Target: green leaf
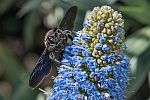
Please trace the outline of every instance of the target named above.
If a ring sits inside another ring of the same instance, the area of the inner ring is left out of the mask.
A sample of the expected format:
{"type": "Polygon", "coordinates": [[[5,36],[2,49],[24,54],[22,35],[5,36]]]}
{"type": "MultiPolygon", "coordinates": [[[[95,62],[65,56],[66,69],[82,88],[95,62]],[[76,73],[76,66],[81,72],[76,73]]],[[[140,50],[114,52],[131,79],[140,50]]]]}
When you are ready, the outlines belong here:
{"type": "MultiPolygon", "coordinates": [[[[27,83],[22,83],[24,84],[22,84],[18,87],[16,88],[15,92],[14,92],[11,100],[35,100],[38,93],[36,90],[32,90],[31,87],[30,89],[27,83]]],[[[27,82],[27,80],[25,81],[27,82]]]]}
{"type": "Polygon", "coordinates": [[[148,19],[150,19],[150,15],[149,11],[150,7],[143,7],[133,6],[130,6],[126,7],[120,7],[120,11],[125,14],[129,15],[130,17],[134,18],[138,21],[144,24],[150,24],[150,20],[148,19]]]}
{"type": "Polygon", "coordinates": [[[145,0],[123,0],[121,1],[130,6],[144,6],[142,7],[147,6],[148,6],[148,2],[145,0]]]}
{"type": "Polygon", "coordinates": [[[116,0],[64,0],[64,1],[69,3],[70,4],[78,6],[79,8],[83,10],[87,10],[91,9],[91,11],[94,7],[98,6],[107,5],[105,4],[110,5],[116,2],[116,0]]]}
{"type": "Polygon", "coordinates": [[[21,9],[17,14],[19,16],[23,16],[25,14],[34,10],[37,10],[43,1],[46,1],[44,0],[30,0],[26,2],[21,9]]]}
{"type": "Polygon", "coordinates": [[[7,100],[5,96],[1,93],[0,94],[0,100],[7,100]]]}
{"type": "Polygon", "coordinates": [[[11,54],[10,50],[7,49],[7,48],[0,44],[0,63],[4,66],[5,70],[5,74],[4,76],[6,81],[12,86],[12,91],[13,89],[12,94],[13,92],[12,97],[4,97],[4,96],[0,94],[0,100],[8,100],[8,98],[12,98],[10,99],[12,100],[35,100],[35,98],[37,94],[38,93],[34,91],[29,88],[28,83],[28,74],[25,74],[24,70],[23,72],[23,67],[11,54]]]}
{"type": "Polygon", "coordinates": [[[4,66],[5,70],[5,76],[4,74],[6,81],[7,81],[11,84],[13,89],[14,89],[19,86],[19,83],[20,85],[22,81],[21,80],[20,76],[23,72],[22,68],[22,64],[21,66],[19,62],[18,64],[18,62],[11,54],[9,50],[0,44],[0,63],[4,66]]]}
{"type": "Polygon", "coordinates": [[[14,2],[14,0],[1,0],[0,3],[0,15],[1,15],[7,11],[12,5],[14,2]]]}
{"type": "Polygon", "coordinates": [[[146,27],[136,32],[127,39],[126,43],[128,47],[127,52],[127,53],[130,58],[130,76],[131,80],[129,82],[128,90],[127,90],[128,95],[127,95],[129,99],[140,87],[141,87],[145,80],[147,76],[147,74],[150,69],[150,64],[149,60],[150,54],[150,33],[149,35],[150,31],[150,27],[146,27]],[[134,77],[136,78],[133,78],[134,77]]]}
{"type": "Polygon", "coordinates": [[[37,27],[37,24],[39,20],[38,19],[38,15],[36,11],[33,11],[29,14],[28,15],[25,19],[25,21],[23,29],[24,38],[25,44],[27,48],[33,45],[34,35],[35,31],[37,27]]]}
{"type": "Polygon", "coordinates": [[[149,42],[150,36],[149,32],[150,34],[150,27],[146,27],[136,32],[132,35],[129,37],[128,38],[126,42],[126,43],[128,46],[127,50],[129,54],[131,54],[135,56],[138,56],[142,54],[143,52],[144,54],[144,51],[148,49],[150,45],[149,42]],[[137,48],[139,49],[134,49],[137,48]]]}

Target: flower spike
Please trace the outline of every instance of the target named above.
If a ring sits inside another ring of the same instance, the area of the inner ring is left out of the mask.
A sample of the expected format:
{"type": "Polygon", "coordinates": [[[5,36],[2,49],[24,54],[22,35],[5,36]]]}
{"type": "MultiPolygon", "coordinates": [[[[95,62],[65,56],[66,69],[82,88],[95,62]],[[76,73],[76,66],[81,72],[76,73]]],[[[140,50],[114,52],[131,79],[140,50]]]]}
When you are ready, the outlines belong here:
{"type": "Polygon", "coordinates": [[[114,11],[111,7],[107,6],[103,6],[101,7],[95,7],[86,20],[83,25],[84,26],[82,30],[77,32],[74,38],[72,46],[66,46],[62,62],[63,64],[58,69],[60,74],[55,78],[52,93],[49,97],[49,100],[124,100],[126,95],[126,89],[128,81],[128,72],[129,60],[125,57],[124,50],[125,50],[124,37],[125,32],[124,29],[124,21],[120,12],[114,11]]]}

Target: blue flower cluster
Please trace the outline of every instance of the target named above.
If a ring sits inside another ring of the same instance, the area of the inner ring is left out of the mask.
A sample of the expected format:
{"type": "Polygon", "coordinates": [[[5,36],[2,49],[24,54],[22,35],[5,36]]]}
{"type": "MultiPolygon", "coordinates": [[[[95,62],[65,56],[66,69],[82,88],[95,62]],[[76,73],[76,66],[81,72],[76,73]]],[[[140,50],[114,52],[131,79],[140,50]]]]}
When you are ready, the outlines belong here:
{"type": "Polygon", "coordinates": [[[65,51],[63,55],[62,65],[58,68],[58,76],[55,78],[52,93],[49,97],[49,100],[123,100],[125,99],[127,83],[128,83],[128,69],[129,63],[128,59],[124,56],[124,51],[126,48],[123,41],[124,37],[124,32],[122,24],[122,20],[118,22],[117,23],[118,19],[114,20],[116,18],[114,17],[121,18],[121,15],[117,13],[112,9],[108,6],[102,6],[101,8],[97,7],[91,12],[91,16],[95,14],[101,17],[95,17],[98,19],[94,22],[94,21],[93,17],[91,17],[85,21],[83,30],[76,32],[75,36],[73,42],[72,40],[73,45],[65,47],[65,51]],[[106,21],[101,20],[105,14],[107,15],[108,13],[112,15],[106,21]],[[100,10],[102,15],[98,15],[100,10]],[[113,16],[112,21],[109,19],[113,16]],[[93,26],[96,25],[95,27],[93,26]],[[117,26],[116,28],[114,27],[117,26]],[[99,30],[97,31],[94,30],[99,30]],[[105,25],[104,22],[105,21],[105,25]]]}

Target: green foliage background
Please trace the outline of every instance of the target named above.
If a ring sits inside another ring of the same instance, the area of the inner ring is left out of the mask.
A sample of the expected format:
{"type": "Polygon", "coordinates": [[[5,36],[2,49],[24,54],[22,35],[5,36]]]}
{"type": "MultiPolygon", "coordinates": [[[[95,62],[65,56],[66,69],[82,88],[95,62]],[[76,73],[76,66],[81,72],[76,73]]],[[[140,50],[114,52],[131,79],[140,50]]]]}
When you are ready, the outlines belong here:
{"type": "Polygon", "coordinates": [[[130,74],[127,97],[128,100],[146,100],[150,99],[150,38],[150,0],[1,0],[0,3],[0,100],[44,100],[43,95],[39,95],[39,92],[35,90],[35,91],[31,90],[28,86],[28,82],[29,74],[34,67],[37,60],[40,55],[44,49],[43,39],[46,32],[55,26],[59,23],[63,16],[65,11],[70,7],[74,5],[78,6],[79,10],[76,21],[75,26],[75,30],[79,30],[82,29],[82,24],[84,20],[87,11],[92,9],[96,6],[109,5],[116,10],[120,11],[122,13],[125,20],[126,38],[126,43],[128,47],[127,54],[130,59],[130,69],[129,67],[130,74]]]}

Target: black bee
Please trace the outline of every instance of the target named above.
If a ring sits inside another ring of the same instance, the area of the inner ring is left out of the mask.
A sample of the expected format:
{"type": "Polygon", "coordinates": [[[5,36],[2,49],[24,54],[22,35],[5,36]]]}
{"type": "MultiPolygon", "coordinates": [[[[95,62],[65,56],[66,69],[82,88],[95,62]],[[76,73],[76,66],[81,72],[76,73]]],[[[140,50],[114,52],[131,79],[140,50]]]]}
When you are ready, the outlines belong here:
{"type": "Polygon", "coordinates": [[[72,40],[73,37],[72,37],[74,25],[74,22],[77,14],[77,10],[78,10],[77,6],[74,6],[70,8],[69,9],[66,13],[63,19],[59,25],[59,26],[47,32],[47,35],[46,33],[44,41],[45,47],[45,49],[41,56],[37,62],[37,63],[30,76],[29,81],[29,85],[31,88],[35,88],[40,85],[40,84],[44,78],[48,76],[53,70],[52,71],[52,67],[56,67],[61,65],[61,63],[60,61],[62,57],[62,54],[66,45],[67,45],[67,41],[70,39],[72,40]]]}

